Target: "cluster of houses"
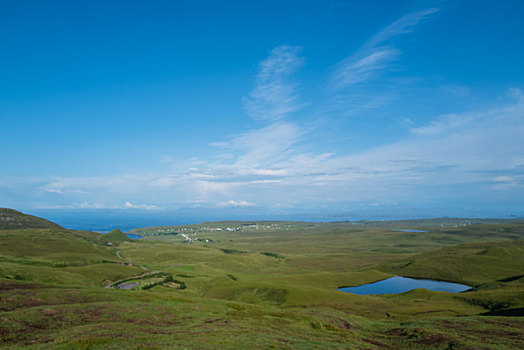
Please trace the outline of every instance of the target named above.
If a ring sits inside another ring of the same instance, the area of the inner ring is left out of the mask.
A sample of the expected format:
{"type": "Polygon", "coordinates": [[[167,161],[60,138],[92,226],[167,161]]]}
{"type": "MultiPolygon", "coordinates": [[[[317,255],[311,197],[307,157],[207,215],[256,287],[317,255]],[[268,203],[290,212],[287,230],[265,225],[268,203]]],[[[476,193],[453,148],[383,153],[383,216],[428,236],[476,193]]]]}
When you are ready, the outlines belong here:
{"type": "Polygon", "coordinates": [[[215,226],[201,226],[197,225],[193,226],[181,226],[173,227],[155,228],[141,233],[141,234],[150,236],[171,235],[179,235],[185,243],[202,242],[209,243],[218,241],[208,238],[196,238],[197,233],[208,232],[235,232],[247,230],[268,230],[279,229],[282,227],[277,223],[260,223],[252,222],[250,223],[240,223],[236,226],[217,227],[215,226]]]}
{"type": "Polygon", "coordinates": [[[474,222],[469,220],[465,220],[467,221],[460,222],[456,224],[452,225],[440,224],[441,227],[454,227],[456,228],[461,227],[468,226],[479,223],[481,222],[474,222]]]}
{"type": "Polygon", "coordinates": [[[242,229],[238,227],[228,227],[224,228],[214,227],[204,227],[203,230],[212,231],[231,231],[231,232],[235,231],[239,231],[242,229]]]}
{"type": "Polygon", "coordinates": [[[196,237],[196,232],[192,234],[187,235],[189,234],[181,233],[180,235],[184,240],[185,243],[202,242],[208,243],[215,242],[219,242],[217,241],[212,239],[206,238],[205,239],[199,238],[196,237]]]}

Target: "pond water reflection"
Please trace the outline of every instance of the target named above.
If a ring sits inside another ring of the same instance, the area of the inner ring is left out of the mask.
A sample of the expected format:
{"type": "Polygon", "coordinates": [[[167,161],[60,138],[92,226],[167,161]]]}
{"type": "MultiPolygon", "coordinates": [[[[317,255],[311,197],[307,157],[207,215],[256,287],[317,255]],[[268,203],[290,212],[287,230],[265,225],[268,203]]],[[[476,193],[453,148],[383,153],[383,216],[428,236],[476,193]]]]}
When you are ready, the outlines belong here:
{"type": "Polygon", "coordinates": [[[452,293],[464,292],[472,288],[462,284],[426,279],[414,279],[400,276],[396,276],[387,279],[355,287],[347,287],[339,288],[340,291],[363,295],[397,294],[419,288],[424,288],[433,291],[440,291],[452,293]]]}

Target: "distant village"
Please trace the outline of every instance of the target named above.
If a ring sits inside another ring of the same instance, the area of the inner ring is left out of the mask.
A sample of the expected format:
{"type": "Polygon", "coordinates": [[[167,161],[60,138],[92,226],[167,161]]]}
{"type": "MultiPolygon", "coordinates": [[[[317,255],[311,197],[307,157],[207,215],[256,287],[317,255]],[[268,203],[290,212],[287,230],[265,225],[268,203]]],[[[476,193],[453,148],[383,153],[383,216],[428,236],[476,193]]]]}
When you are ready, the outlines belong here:
{"type": "MultiPolygon", "coordinates": [[[[303,225],[299,228],[304,229],[304,223],[290,222],[250,222],[246,223],[236,223],[232,224],[220,223],[216,223],[212,226],[203,224],[197,225],[162,227],[150,228],[139,232],[140,235],[153,237],[154,236],[177,236],[181,238],[184,243],[193,243],[198,242],[209,243],[220,242],[219,240],[207,237],[197,237],[207,233],[231,232],[267,231],[278,230],[289,230],[297,227],[297,225],[303,225]]],[[[481,221],[476,220],[463,220],[456,222],[441,223],[440,227],[446,228],[470,226],[481,221]]],[[[367,225],[374,223],[371,221],[363,221],[355,222],[345,221],[345,223],[353,225],[367,225]]],[[[305,226],[311,227],[325,223],[309,223],[305,226]]]]}
{"type": "Polygon", "coordinates": [[[281,224],[275,223],[264,224],[258,223],[240,223],[237,225],[231,225],[223,227],[213,226],[185,226],[174,227],[152,228],[139,233],[144,236],[168,236],[170,235],[175,236],[177,235],[181,237],[185,243],[203,242],[208,243],[219,242],[218,240],[207,238],[201,238],[197,237],[197,234],[205,233],[224,232],[233,232],[259,230],[277,230],[282,229],[281,224]]]}

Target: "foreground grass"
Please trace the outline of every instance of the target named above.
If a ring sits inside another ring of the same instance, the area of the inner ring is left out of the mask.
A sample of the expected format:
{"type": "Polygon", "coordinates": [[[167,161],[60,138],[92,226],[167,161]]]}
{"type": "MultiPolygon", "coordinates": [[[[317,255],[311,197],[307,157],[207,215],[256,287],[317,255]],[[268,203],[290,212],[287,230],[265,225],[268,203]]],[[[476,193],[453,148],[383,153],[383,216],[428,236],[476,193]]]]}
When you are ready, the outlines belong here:
{"type": "Polygon", "coordinates": [[[123,348],[153,348],[176,347],[205,348],[230,347],[239,348],[253,347],[300,348],[338,348],[342,347],[379,348],[386,346],[402,348],[427,348],[474,347],[480,344],[488,348],[517,348],[522,345],[523,323],[514,318],[495,317],[427,318],[418,321],[399,323],[389,320],[375,321],[330,308],[286,308],[204,298],[185,297],[182,292],[160,290],[148,292],[141,292],[80,288],[76,289],[44,287],[3,281],[0,285],[3,302],[0,307],[0,335],[2,343],[10,348],[83,348],[88,349],[123,348]]]}
{"type": "Polygon", "coordinates": [[[230,227],[236,223],[204,224],[194,232],[202,240],[187,244],[179,234],[151,236],[139,241],[120,241],[118,247],[109,247],[91,233],[56,229],[0,231],[0,345],[11,348],[115,349],[140,348],[351,348],[374,349],[382,348],[501,349],[524,348],[522,316],[510,317],[482,315],[521,315],[524,308],[524,225],[512,222],[471,225],[458,227],[452,222],[442,226],[436,222],[420,221],[415,226],[429,232],[397,232],[381,225],[270,223],[237,231],[215,231],[208,228],[216,226],[230,227]],[[435,292],[419,289],[396,295],[362,296],[337,291],[338,287],[372,282],[394,275],[430,278],[470,284],[474,290],[458,294],[435,292]],[[158,271],[188,286],[182,290],[159,284],[147,290],[123,290],[100,288],[120,280],[146,282],[138,277],[146,271],[158,271]],[[31,240],[28,248],[19,244],[20,240],[31,240]]]}

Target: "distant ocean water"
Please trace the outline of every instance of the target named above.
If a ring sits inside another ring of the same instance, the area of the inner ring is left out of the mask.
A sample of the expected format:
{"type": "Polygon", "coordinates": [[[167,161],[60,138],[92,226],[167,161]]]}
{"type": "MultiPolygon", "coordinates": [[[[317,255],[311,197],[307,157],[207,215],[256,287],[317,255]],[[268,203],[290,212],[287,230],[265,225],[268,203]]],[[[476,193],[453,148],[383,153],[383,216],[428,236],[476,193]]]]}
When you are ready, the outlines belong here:
{"type": "Polygon", "coordinates": [[[114,229],[119,229],[125,232],[135,228],[154,226],[175,225],[183,225],[196,224],[208,221],[234,220],[245,221],[261,221],[263,220],[286,221],[325,222],[371,220],[369,221],[390,220],[415,219],[415,217],[362,217],[340,216],[328,216],[305,214],[255,214],[231,215],[211,213],[207,214],[203,213],[198,214],[194,213],[184,215],[179,213],[157,212],[111,211],[80,211],[40,210],[31,212],[28,214],[36,215],[57,223],[62,226],[69,229],[94,231],[103,233],[108,232],[114,229]]]}
{"type": "Polygon", "coordinates": [[[125,232],[135,228],[152,226],[175,225],[182,225],[196,223],[189,218],[178,217],[174,216],[135,214],[103,212],[95,213],[71,212],[47,212],[34,214],[57,223],[65,228],[79,230],[86,230],[104,233],[115,229],[119,229],[125,232]]]}

